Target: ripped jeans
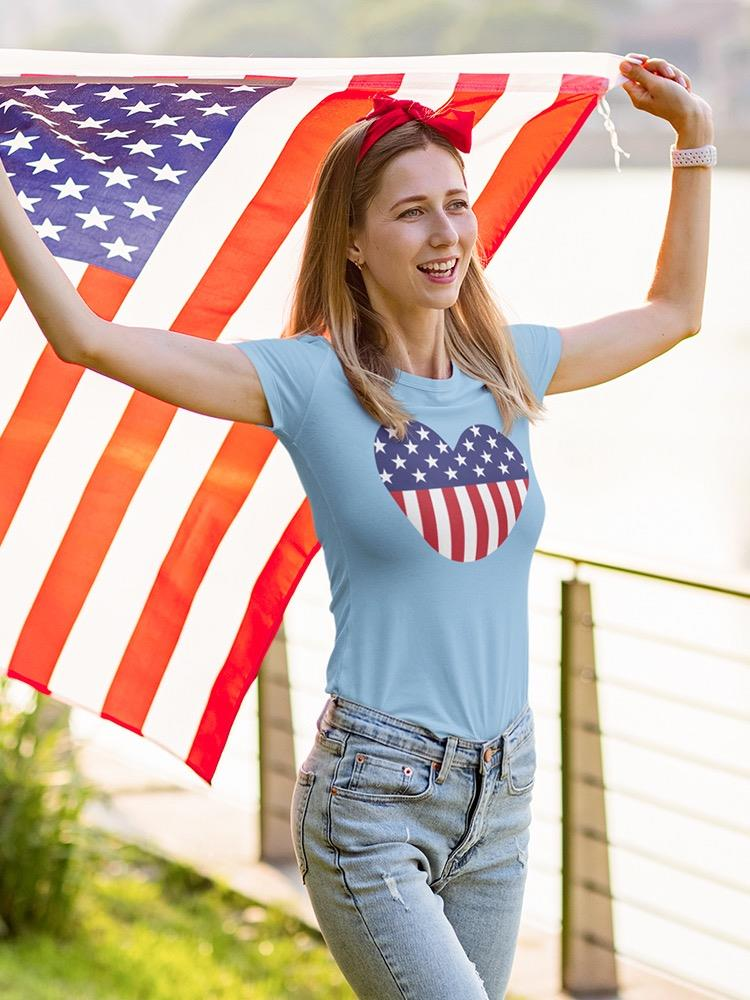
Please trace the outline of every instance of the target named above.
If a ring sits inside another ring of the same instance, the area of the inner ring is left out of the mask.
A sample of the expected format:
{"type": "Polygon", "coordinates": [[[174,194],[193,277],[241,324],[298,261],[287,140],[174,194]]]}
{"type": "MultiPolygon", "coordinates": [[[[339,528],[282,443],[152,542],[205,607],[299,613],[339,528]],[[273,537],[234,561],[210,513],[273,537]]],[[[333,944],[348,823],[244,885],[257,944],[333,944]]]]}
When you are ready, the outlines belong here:
{"type": "Polygon", "coordinates": [[[329,951],[360,1000],[504,1000],[517,941],[527,872],[531,796],[536,768],[533,712],[528,704],[505,731],[486,741],[473,741],[455,736],[441,737],[426,728],[332,694],[318,719],[314,745],[298,770],[289,814],[297,865],[329,951]]]}

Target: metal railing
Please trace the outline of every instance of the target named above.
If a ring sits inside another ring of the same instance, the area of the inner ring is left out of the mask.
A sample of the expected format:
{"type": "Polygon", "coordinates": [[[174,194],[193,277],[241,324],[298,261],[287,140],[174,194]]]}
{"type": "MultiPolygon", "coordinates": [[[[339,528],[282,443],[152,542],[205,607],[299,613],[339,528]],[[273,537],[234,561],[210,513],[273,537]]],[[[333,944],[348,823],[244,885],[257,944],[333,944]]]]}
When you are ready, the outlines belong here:
{"type": "MultiPolygon", "coordinates": [[[[610,793],[681,819],[706,823],[719,835],[750,837],[750,815],[740,813],[734,818],[705,813],[697,804],[665,799],[658,788],[651,792],[619,783],[605,770],[603,745],[614,740],[633,753],[643,751],[695,767],[700,774],[723,772],[725,778],[750,782],[749,754],[720,763],[697,750],[677,752],[652,732],[632,734],[616,727],[602,728],[599,693],[611,689],[658,703],[661,698],[687,712],[712,712],[736,726],[750,725],[749,704],[718,706],[672,690],[668,692],[624,678],[601,678],[596,670],[595,635],[619,633],[697,654],[726,659],[747,668],[750,664],[747,651],[717,650],[708,645],[596,620],[592,610],[592,584],[577,577],[581,567],[655,581],[666,586],[690,588],[728,600],[750,598],[750,589],[707,579],[689,578],[538,548],[534,554],[573,565],[573,577],[561,580],[559,661],[542,666],[559,671],[560,712],[534,712],[559,726],[560,763],[556,766],[540,760],[539,770],[556,772],[561,789],[561,813],[540,818],[559,824],[561,835],[560,866],[537,866],[561,883],[561,949],[560,988],[576,996],[618,993],[618,956],[636,958],[616,942],[615,904],[627,905],[649,918],[664,920],[719,941],[722,946],[748,949],[747,924],[738,921],[735,932],[720,932],[703,922],[678,915],[673,907],[612,890],[611,851],[626,851],[644,865],[662,865],[687,878],[705,879],[727,891],[744,893],[750,906],[750,871],[724,878],[696,863],[687,863],[610,834],[606,800],[610,793]]],[[[272,863],[293,864],[294,858],[289,829],[289,811],[296,774],[291,696],[283,625],[267,654],[258,679],[261,859],[272,863]]],[[[651,962],[652,969],[674,974],[674,968],[651,962]]],[[[710,989],[713,984],[699,981],[686,972],[683,978],[710,989]]]]}

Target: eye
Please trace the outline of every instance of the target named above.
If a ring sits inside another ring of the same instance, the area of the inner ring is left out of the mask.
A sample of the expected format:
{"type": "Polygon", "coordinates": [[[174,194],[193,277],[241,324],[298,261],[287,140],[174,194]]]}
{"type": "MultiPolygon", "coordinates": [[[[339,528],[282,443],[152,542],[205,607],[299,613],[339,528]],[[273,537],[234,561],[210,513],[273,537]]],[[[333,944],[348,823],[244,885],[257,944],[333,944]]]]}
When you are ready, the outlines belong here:
{"type": "MultiPolygon", "coordinates": [[[[407,217],[410,212],[417,211],[422,211],[418,208],[414,208],[407,210],[400,215],[399,218],[407,217]]],[[[451,203],[454,205],[459,205],[468,208],[469,204],[464,200],[458,200],[451,203]]]]}

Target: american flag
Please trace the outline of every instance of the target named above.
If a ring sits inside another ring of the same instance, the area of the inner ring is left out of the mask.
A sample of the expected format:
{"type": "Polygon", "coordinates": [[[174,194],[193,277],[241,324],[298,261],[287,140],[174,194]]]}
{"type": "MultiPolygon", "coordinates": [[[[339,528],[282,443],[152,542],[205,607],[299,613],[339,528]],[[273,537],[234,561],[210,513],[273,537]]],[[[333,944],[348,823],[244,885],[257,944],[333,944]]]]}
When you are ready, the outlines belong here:
{"type": "Polygon", "coordinates": [[[428,543],[443,556],[456,561],[472,561],[486,557],[505,541],[519,516],[528,490],[528,468],[516,445],[495,428],[485,424],[473,425],[462,432],[455,447],[451,448],[433,429],[413,419],[403,442],[398,439],[393,429],[380,426],[374,441],[375,460],[381,480],[406,517],[428,543]]]}
{"type": "MultiPolygon", "coordinates": [[[[14,190],[44,244],[93,312],[125,326],[152,326],[224,342],[272,336],[281,331],[306,227],[315,169],[338,133],[371,110],[374,93],[474,111],[473,149],[466,157],[468,182],[488,263],[530,199],[595,108],[604,115],[619,170],[618,152],[604,95],[623,81],[615,54],[574,52],[323,59],[207,58],[0,50],[0,153],[14,190]]],[[[192,414],[55,356],[0,258],[0,327],[3,343],[0,392],[0,670],[63,702],[87,709],[167,749],[210,784],[245,694],[256,676],[296,586],[319,548],[309,504],[288,455],[269,429],[192,414]]],[[[448,542],[424,513],[418,525],[427,541],[450,558],[479,558],[502,540],[520,510],[526,482],[519,456],[508,457],[507,471],[494,467],[481,487],[464,470],[442,502],[461,505],[459,487],[495,515],[461,551],[456,518],[448,542]]],[[[394,478],[393,495],[413,521],[426,493],[394,478]]]]}

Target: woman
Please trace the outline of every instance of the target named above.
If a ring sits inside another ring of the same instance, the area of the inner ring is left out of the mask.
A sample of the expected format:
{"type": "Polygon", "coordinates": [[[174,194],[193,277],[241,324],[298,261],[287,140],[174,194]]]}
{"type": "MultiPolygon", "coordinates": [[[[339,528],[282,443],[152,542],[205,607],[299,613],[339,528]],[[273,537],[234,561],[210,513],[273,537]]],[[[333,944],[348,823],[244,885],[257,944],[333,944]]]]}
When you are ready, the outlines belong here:
{"type": "MultiPolygon", "coordinates": [[[[379,97],[373,112],[340,135],[321,164],[290,322],[282,338],[222,344],[176,333],[104,322],[89,310],[40,243],[2,171],[0,182],[0,249],[35,318],[58,355],[186,409],[269,427],[287,447],[308,495],[328,568],[337,630],[315,742],[299,770],[290,811],[297,863],[331,952],[360,998],[483,1000],[505,996],[515,949],[527,869],[531,796],[536,766],[534,724],[527,698],[527,587],[530,559],[543,522],[544,504],[529,453],[528,421],[543,413],[542,396],[601,383],[639,366],[700,329],[708,230],[708,170],[677,171],[659,270],[645,306],[575,327],[505,324],[485,281],[460,152],[470,150],[470,114],[433,114],[412,102],[379,97]]],[[[670,121],[679,135],[671,159],[710,163],[706,147],[712,140],[710,108],[690,92],[690,81],[663,60],[641,56],[624,84],[634,104],[670,121]]]]}

